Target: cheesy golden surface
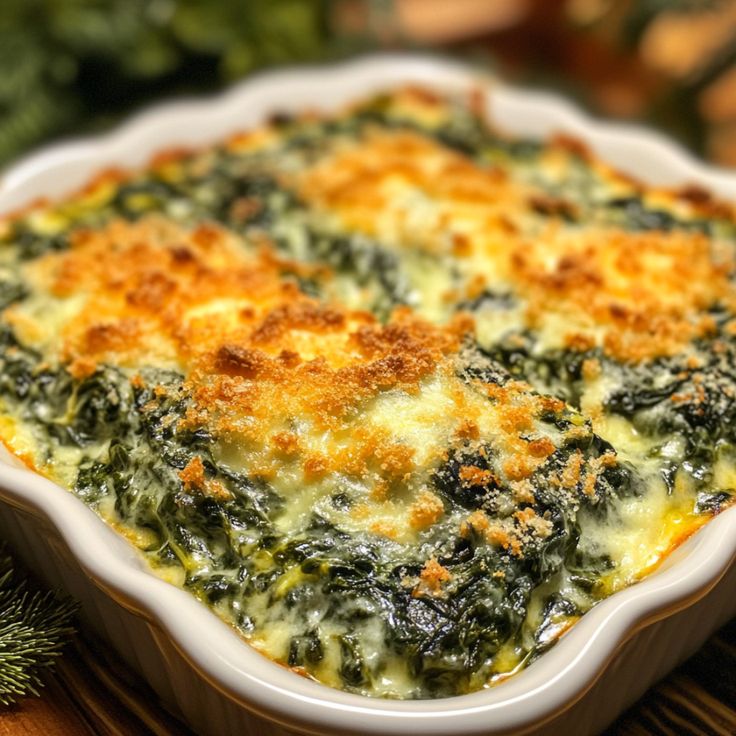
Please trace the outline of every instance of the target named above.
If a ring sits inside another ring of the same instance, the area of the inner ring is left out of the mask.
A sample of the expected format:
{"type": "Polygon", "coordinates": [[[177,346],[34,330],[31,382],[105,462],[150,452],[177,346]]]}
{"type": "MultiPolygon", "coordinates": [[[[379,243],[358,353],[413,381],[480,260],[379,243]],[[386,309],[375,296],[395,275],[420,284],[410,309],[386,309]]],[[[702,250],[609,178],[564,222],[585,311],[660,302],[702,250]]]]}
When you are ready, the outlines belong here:
{"type": "Polygon", "coordinates": [[[659,190],[631,181],[565,138],[542,143],[501,136],[475,113],[479,100],[446,100],[420,89],[399,89],[328,118],[283,116],[207,150],[166,152],[139,172],[107,171],[67,201],[35,205],[0,222],[0,437],[27,464],[70,489],[142,551],[157,575],[196,594],[265,655],[325,684],[367,695],[394,698],[443,697],[492,686],[537,658],[596,602],[650,573],[675,546],[732,501],[736,480],[736,342],[733,211],[700,189],[659,190]]]}

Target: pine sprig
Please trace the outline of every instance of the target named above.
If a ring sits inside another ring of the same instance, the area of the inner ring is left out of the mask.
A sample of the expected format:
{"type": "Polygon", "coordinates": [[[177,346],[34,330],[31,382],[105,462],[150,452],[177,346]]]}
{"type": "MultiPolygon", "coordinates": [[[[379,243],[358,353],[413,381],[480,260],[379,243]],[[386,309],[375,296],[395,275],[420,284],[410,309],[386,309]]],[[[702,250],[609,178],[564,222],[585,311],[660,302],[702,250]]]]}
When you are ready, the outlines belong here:
{"type": "Polygon", "coordinates": [[[31,693],[37,695],[42,683],[40,676],[43,670],[53,665],[73,630],[70,622],[77,606],[71,601],[61,601],[52,592],[39,590],[31,583],[18,574],[4,544],[0,544],[0,703],[7,706],[22,696],[31,693]]]}

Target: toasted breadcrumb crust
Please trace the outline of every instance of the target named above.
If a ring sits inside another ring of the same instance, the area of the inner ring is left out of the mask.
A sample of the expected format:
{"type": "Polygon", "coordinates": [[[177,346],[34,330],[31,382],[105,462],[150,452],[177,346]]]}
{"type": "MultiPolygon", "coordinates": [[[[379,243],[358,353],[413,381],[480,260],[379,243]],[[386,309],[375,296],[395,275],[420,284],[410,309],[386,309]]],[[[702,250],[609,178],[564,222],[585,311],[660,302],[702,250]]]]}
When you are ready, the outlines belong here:
{"type": "MultiPolygon", "coordinates": [[[[272,477],[279,462],[297,462],[306,481],[339,472],[372,481],[374,500],[387,502],[397,484],[411,484],[416,450],[377,427],[359,428],[362,409],[392,389],[413,393],[434,376],[450,376],[465,337],[476,330],[473,316],[459,312],[442,325],[427,322],[407,307],[397,307],[386,325],[369,313],[312,298],[299,289],[298,278],[332,278],[329,267],[285,258],[266,237],[245,244],[233,231],[209,221],[188,229],[158,214],[131,221],[113,219],[102,227],[73,229],[70,250],[44,255],[29,266],[32,280],[58,300],[81,299],[79,307],[63,325],[53,350],[77,380],[92,375],[99,365],[110,363],[131,368],[151,362],[183,370],[196,401],[184,420],[189,426],[208,425],[221,436],[266,446],[254,466],[262,477],[272,477]],[[311,451],[287,425],[295,414],[333,433],[353,431],[349,449],[332,442],[327,452],[311,451]]],[[[639,232],[595,224],[572,232],[560,223],[580,214],[571,203],[511,177],[503,167],[483,165],[417,131],[367,126],[362,137],[341,139],[313,164],[280,174],[282,185],[292,187],[306,204],[339,219],[341,226],[375,236],[390,247],[456,257],[465,284],[456,295],[478,296],[488,285],[491,272],[523,300],[523,326],[542,332],[561,321],[560,345],[572,350],[596,350],[625,363],[676,354],[714,329],[711,304],[734,305],[732,252],[697,231],[639,232]],[[411,216],[409,200],[420,191],[432,213],[421,222],[411,216]],[[541,215],[531,237],[527,220],[541,215]]],[[[495,472],[517,486],[519,499],[534,497],[524,484],[557,446],[549,436],[535,436],[536,423],[545,412],[562,412],[564,402],[534,393],[523,381],[481,387],[495,405],[501,457],[496,472],[472,466],[461,469],[460,482],[478,486],[496,480],[495,472]]],[[[548,144],[542,163],[558,167],[576,156],[615,186],[625,185],[644,197],[645,189],[596,160],[579,142],[561,136],[548,144]]],[[[392,93],[394,110],[438,125],[450,115],[446,102],[425,90],[409,87],[392,93]]],[[[733,218],[731,208],[692,186],[675,192],[648,190],[649,198],[677,203],[694,214],[733,218]]],[[[134,174],[111,168],[92,180],[73,200],[93,209],[134,174]]],[[[184,160],[207,171],[207,156],[187,148],[160,152],[150,163],[152,171],[175,178],[184,160]]],[[[267,150],[280,139],[277,124],[231,137],[226,147],[239,152],[267,150]]],[[[582,482],[587,494],[594,493],[596,467],[583,468],[581,456],[573,455],[555,482],[566,490],[582,482]]],[[[467,401],[455,391],[453,435],[459,441],[477,442],[482,434],[476,417],[467,417],[467,401]]],[[[409,525],[418,530],[432,524],[440,512],[417,483],[409,512],[409,525]]],[[[20,308],[9,307],[3,317],[31,344],[39,329],[20,308]]],[[[262,203],[250,196],[234,199],[230,212],[239,223],[259,213],[262,203]]],[[[4,229],[50,205],[39,202],[2,220],[4,229]]],[[[586,382],[600,378],[601,362],[588,357],[581,368],[586,382]]],[[[692,394],[674,394],[672,402],[698,400],[692,394]]]]}

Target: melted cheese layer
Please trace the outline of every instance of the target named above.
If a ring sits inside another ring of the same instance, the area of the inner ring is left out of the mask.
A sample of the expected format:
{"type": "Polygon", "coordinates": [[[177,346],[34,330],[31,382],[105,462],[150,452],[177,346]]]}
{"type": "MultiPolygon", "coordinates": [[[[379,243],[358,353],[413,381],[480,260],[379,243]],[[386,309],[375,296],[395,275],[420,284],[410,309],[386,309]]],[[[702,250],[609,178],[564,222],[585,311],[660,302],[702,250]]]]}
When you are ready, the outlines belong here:
{"type": "Polygon", "coordinates": [[[596,601],[650,573],[676,545],[731,501],[736,475],[736,439],[730,435],[734,325],[734,231],[732,210],[698,191],[652,191],[617,174],[572,142],[559,140],[521,154],[462,109],[420,90],[402,90],[324,122],[308,116],[237,137],[216,149],[159,156],[144,173],[103,175],[71,200],[22,213],[0,224],[4,244],[0,272],[5,383],[0,386],[0,436],[19,456],[78,494],[145,553],[162,577],[192,590],[265,654],[331,686],[382,697],[432,697],[470,691],[501,681],[547,648],[596,601]]]}

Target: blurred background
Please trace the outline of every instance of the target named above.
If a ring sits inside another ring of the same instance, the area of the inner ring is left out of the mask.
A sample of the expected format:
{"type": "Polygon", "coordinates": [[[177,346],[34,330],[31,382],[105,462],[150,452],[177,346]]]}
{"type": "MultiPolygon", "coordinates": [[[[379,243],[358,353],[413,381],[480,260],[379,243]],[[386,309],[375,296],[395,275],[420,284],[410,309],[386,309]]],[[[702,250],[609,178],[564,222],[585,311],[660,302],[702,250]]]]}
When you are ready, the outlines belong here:
{"type": "Polygon", "coordinates": [[[432,50],[469,60],[499,73],[504,79],[524,85],[558,89],[597,115],[647,122],[671,133],[697,154],[721,165],[736,166],[736,2],[731,0],[0,0],[0,166],[42,142],[110,127],[123,116],[152,101],[187,94],[212,92],[262,67],[296,62],[337,60],[361,52],[379,49],[432,50]]]}

